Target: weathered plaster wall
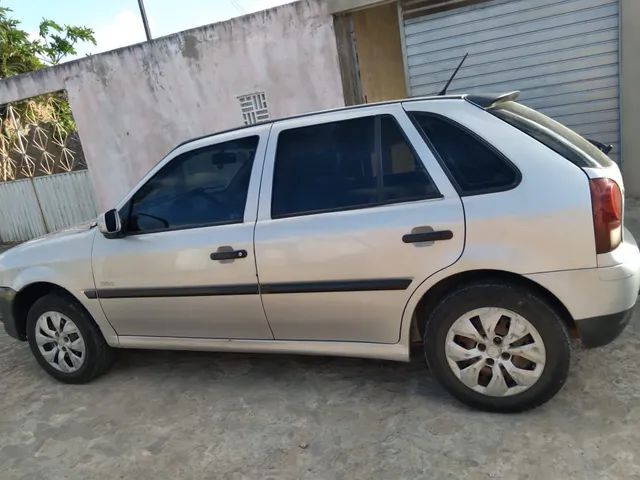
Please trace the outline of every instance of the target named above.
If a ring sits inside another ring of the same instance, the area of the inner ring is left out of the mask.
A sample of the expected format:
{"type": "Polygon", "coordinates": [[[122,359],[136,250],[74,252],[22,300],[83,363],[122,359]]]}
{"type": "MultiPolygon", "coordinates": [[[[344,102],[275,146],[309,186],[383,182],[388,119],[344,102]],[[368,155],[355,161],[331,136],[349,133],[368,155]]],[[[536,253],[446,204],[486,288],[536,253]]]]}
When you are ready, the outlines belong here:
{"type": "Polygon", "coordinates": [[[265,90],[272,118],[344,105],[332,16],[326,12],[326,3],[316,0],[304,0],[299,2],[224,22],[186,31],[149,42],[90,57],[31,74],[0,81],[0,104],[54,90],[66,89],[78,127],[99,207],[104,209],[113,206],[139,179],[176,144],[192,137],[243,125],[237,95],[265,90]]]}

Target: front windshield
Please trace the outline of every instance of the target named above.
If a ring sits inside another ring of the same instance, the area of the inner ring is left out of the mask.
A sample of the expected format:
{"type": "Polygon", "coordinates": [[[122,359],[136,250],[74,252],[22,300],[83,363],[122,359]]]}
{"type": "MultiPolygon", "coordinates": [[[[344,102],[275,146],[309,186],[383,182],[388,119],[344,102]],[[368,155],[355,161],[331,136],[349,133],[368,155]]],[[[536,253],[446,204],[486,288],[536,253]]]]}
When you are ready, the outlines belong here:
{"type": "Polygon", "coordinates": [[[491,113],[527,134],[563,156],[576,165],[585,168],[597,168],[608,167],[615,164],[610,158],[589,141],[577,133],[558,122],[535,110],[513,101],[500,102],[495,106],[489,109],[491,113]]]}

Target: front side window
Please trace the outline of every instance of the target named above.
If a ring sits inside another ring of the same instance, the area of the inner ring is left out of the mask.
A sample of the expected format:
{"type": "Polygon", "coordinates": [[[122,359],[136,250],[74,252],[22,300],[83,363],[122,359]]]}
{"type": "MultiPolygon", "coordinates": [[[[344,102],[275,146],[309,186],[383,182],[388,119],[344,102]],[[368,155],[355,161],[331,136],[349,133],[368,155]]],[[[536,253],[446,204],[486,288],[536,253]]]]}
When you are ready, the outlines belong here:
{"type": "Polygon", "coordinates": [[[253,136],[222,143],[187,152],[172,160],[143,185],[131,199],[127,227],[128,232],[141,233],[199,226],[242,222],[253,162],[259,140],[259,136],[253,136]]]}
{"type": "Polygon", "coordinates": [[[272,218],[278,218],[315,213],[370,207],[384,204],[433,198],[440,195],[392,115],[365,117],[286,130],[279,134],[275,161],[272,200],[272,218]]]}
{"type": "Polygon", "coordinates": [[[436,151],[447,172],[461,195],[469,195],[499,191],[514,187],[519,181],[519,173],[513,165],[501,154],[464,128],[449,120],[437,115],[424,112],[412,112],[412,117],[428,141],[436,151]]]}

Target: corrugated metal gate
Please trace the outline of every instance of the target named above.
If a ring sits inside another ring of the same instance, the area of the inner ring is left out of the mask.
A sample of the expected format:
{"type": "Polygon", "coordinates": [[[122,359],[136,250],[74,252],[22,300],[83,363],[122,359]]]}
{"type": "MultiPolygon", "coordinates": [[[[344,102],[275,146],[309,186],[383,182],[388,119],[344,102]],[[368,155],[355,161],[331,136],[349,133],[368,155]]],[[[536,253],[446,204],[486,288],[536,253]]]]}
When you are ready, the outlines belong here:
{"type": "Polygon", "coordinates": [[[611,156],[618,161],[620,152],[619,115],[619,0],[493,0],[425,15],[434,4],[442,5],[446,2],[405,0],[403,4],[405,48],[409,88],[411,96],[430,95],[439,91],[450,76],[465,52],[469,52],[469,56],[450,88],[449,92],[493,92],[521,90],[521,102],[539,110],[586,136],[614,146],[611,156]]]}
{"type": "Polygon", "coordinates": [[[18,242],[41,236],[96,217],[96,207],[87,170],[78,171],[0,183],[0,242],[18,242]]]}

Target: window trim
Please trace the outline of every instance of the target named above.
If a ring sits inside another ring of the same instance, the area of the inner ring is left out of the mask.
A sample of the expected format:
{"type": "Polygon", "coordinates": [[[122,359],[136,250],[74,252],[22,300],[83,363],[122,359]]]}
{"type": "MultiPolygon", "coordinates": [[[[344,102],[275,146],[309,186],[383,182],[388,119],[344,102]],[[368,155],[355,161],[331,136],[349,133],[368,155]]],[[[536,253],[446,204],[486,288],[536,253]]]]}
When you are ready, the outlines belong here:
{"type": "Polygon", "coordinates": [[[498,149],[485,139],[469,128],[446,116],[438,113],[427,111],[417,110],[407,111],[409,118],[418,131],[460,197],[464,197],[502,192],[511,190],[517,187],[522,181],[522,174],[515,164],[504,154],[498,149]],[[515,178],[512,183],[497,187],[477,189],[466,191],[459,185],[455,177],[429,137],[422,128],[417,117],[421,115],[430,116],[439,119],[452,126],[458,128],[473,138],[491,151],[507,165],[515,174],[515,178]]]}
{"type": "Polygon", "coordinates": [[[213,149],[219,145],[245,139],[254,138],[257,140],[255,148],[255,152],[252,161],[251,170],[253,171],[259,150],[261,139],[261,135],[257,133],[253,135],[241,136],[191,149],[183,152],[175,156],[165,163],[148,178],[132,193],[123,206],[118,209],[118,213],[121,217],[122,231],[122,237],[186,230],[244,223],[244,216],[246,212],[246,206],[250,189],[250,183],[247,187],[247,194],[245,200],[245,205],[242,213],[242,217],[238,220],[233,220],[182,225],[180,226],[140,231],[132,231],[128,229],[132,211],[133,201],[140,190],[159,174],[175,162],[186,155],[198,154],[199,152],[213,149]],[[126,210],[126,216],[123,222],[123,214],[126,210]]]}
{"type": "Polygon", "coordinates": [[[239,221],[228,221],[209,223],[187,225],[176,227],[172,227],[159,229],[140,231],[141,232],[131,231],[127,230],[123,232],[123,236],[133,236],[157,233],[161,233],[178,231],[183,230],[190,230],[198,228],[203,228],[228,225],[240,224],[244,223],[244,219],[243,219],[239,221]]]}
{"type": "Polygon", "coordinates": [[[338,212],[369,209],[384,206],[419,202],[440,199],[444,197],[428,171],[421,158],[416,151],[414,146],[407,136],[402,126],[394,114],[388,112],[384,112],[356,117],[322,122],[280,130],[277,134],[275,151],[273,157],[273,174],[271,180],[271,195],[269,209],[269,214],[271,220],[338,212]],[[382,117],[389,117],[395,124],[417,163],[423,170],[428,180],[436,191],[434,195],[407,198],[399,200],[379,200],[379,202],[354,205],[342,207],[303,211],[299,212],[274,215],[273,210],[275,186],[276,165],[278,158],[278,148],[280,144],[280,134],[287,131],[359,119],[373,117],[374,123],[374,154],[379,172],[376,189],[378,199],[384,198],[384,179],[382,173],[383,168],[382,153],[382,117]]]}

